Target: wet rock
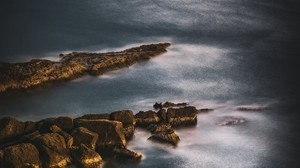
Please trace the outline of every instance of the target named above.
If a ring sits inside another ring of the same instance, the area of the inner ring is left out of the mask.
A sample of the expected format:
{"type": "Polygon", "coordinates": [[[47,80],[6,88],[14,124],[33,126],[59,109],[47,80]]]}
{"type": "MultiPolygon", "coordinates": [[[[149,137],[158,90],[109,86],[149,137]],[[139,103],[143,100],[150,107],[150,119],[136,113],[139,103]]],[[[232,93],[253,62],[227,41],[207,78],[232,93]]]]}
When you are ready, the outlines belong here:
{"type": "Polygon", "coordinates": [[[126,141],[125,136],[123,132],[123,126],[121,122],[117,121],[112,121],[103,119],[93,120],[89,120],[81,119],[76,121],[76,126],[79,127],[84,127],[98,134],[99,135],[97,145],[97,147],[102,148],[110,148],[115,146],[116,145],[126,145],[126,141]]]}
{"type": "Polygon", "coordinates": [[[131,139],[133,137],[135,128],[134,125],[135,127],[136,122],[132,111],[128,110],[124,110],[120,111],[112,112],[110,115],[110,119],[122,122],[123,126],[123,131],[126,138],[127,139],[131,139]]]}
{"type": "Polygon", "coordinates": [[[113,149],[113,151],[117,158],[122,159],[128,160],[126,159],[134,160],[138,161],[141,160],[142,156],[143,155],[137,152],[132,151],[126,148],[125,146],[121,145],[119,146],[115,146],[113,149]]]}
{"type": "Polygon", "coordinates": [[[147,127],[148,125],[157,123],[161,120],[160,119],[157,114],[153,111],[149,110],[151,111],[145,111],[147,112],[141,111],[135,115],[136,123],[138,126],[147,127]]]}
{"type": "Polygon", "coordinates": [[[217,125],[223,126],[238,125],[242,124],[248,121],[244,118],[238,118],[232,117],[228,117],[227,119],[219,124],[217,125]]]}
{"type": "Polygon", "coordinates": [[[41,160],[43,160],[43,167],[55,168],[66,167],[70,162],[71,164],[71,157],[69,156],[69,152],[67,148],[65,140],[62,136],[57,133],[46,133],[48,134],[43,134],[33,139],[32,142],[36,147],[39,150],[40,154],[41,160]]]}
{"type": "Polygon", "coordinates": [[[40,167],[40,163],[39,152],[34,145],[33,145],[29,143],[24,143],[20,144],[8,147],[3,150],[3,158],[1,167],[10,168],[27,168],[32,167],[36,168],[40,167]]]}
{"type": "Polygon", "coordinates": [[[94,132],[90,131],[87,128],[81,127],[77,128],[70,134],[73,136],[74,140],[74,146],[80,146],[80,144],[83,144],[92,149],[95,150],[97,139],[98,141],[98,134],[94,132]]]}
{"type": "Polygon", "coordinates": [[[109,120],[110,119],[110,115],[108,114],[88,114],[84,115],[75,119],[75,120],[82,119],[92,120],[99,119],[105,119],[109,120]]]}
{"type": "Polygon", "coordinates": [[[147,139],[150,140],[157,142],[165,143],[170,144],[174,146],[177,146],[178,142],[179,144],[180,139],[178,135],[173,131],[175,130],[170,129],[169,128],[167,132],[162,132],[155,134],[154,134],[147,139]]]}
{"type": "Polygon", "coordinates": [[[178,108],[169,108],[167,111],[167,122],[171,124],[173,126],[171,127],[185,126],[189,126],[196,125],[197,123],[197,110],[195,107],[191,106],[186,106],[188,107],[178,108]]]}
{"type": "Polygon", "coordinates": [[[73,149],[72,151],[72,155],[73,159],[77,165],[78,167],[83,168],[96,168],[100,167],[100,166],[102,162],[102,157],[95,151],[89,148],[84,144],[82,144],[78,147],[73,149]]]}
{"type": "Polygon", "coordinates": [[[65,140],[66,144],[66,147],[69,148],[73,145],[74,140],[72,136],[64,131],[62,129],[55,125],[52,125],[50,128],[50,132],[53,133],[57,133],[62,136],[65,140]]]}
{"type": "Polygon", "coordinates": [[[215,109],[206,108],[202,108],[204,109],[198,109],[198,113],[206,113],[214,110],[215,109]]]}
{"type": "Polygon", "coordinates": [[[24,134],[24,129],[25,127],[23,122],[17,120],[16,118],[12,117],[2,117],[4,118],[0,118],[0,143],[11,138],[24,134]]]}

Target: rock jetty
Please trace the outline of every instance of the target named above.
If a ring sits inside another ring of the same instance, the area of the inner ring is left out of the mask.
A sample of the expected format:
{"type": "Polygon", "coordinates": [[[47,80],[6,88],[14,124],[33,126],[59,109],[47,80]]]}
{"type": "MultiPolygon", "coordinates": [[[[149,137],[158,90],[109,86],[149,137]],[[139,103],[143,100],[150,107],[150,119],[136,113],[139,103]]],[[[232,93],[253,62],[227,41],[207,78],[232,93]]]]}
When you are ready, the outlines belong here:
{"type": "Polygon", "coordinates": [[[156,111],[151,110],[147,111],[141,111],[135,114],[130,110],[126,110],[116,111],[109,114],[88,114],[77,118],[65,117],[49,118],[34,122],[30,121],[22,122],[13,117],[0,117],[0,167],[12,168],[21,167],[32,167],[37,168],[41,167],[48,168],[60,168],[72,164],[85,168],[99,167],[107,159],[115,158],[125,160],[140,161],[143,154],[131,150],[126,147],[127,143],[134,135],[135,128],[140,127],[150,131],[152,135],[148,139],[155,142],[159,142],[175,146],[179,143],[180,139],[175,130],[177,127],[190,126],[195,126],[197,123],[197,109],[187,104],[181,104],[180,107],[176,106],[168,106],[156,111]]]}
{"type": "Polygon", "coordinates": [[[67,54],[60,54],[60,61],[54,61],[42,59],[33,59],[29,62],[21,63],[0,63],[0,92],[11,90],[32,88],[38,86],[48,83],[66,81],[81,77],[88,74],[91,75],[100,75],[107,72],[129,66],[140,61],[149,60],[150,58],[167,52],[166,48],[171,45],[169,43],[159,43],[157,44],[143,45],[117,52],[98,53],[80,52],[74,52],[67,54]]]}

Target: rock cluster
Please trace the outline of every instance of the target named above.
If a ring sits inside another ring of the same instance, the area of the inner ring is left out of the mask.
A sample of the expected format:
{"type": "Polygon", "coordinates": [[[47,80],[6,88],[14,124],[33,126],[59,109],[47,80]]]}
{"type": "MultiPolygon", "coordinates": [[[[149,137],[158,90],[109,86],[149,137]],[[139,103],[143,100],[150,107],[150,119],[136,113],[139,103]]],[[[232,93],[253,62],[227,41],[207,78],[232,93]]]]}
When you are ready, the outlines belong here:
{"type": "Polygon", "coordinates": [[[112,158],[138,161],[143,157],[140,153],[129,150],[126,146],[127,142],[134,136],[135,127],[140,127],[148,129],[152,134],[148,139],[154,141],[170,144],[176,146],[180,140],[179,136],[175,133],[174,128],[182,126],[192,126],[197,124],[197,111],[196,107],[185,105],[176,108],[170,107],[163,107],[157,111],[141,111],[134,115],[132,111],[128,110],[115,111],[109,114],[89,114],[74,119],[69,117],[48,118],[35,122],[28,121],[24,122],[20,121],[13,117],[4,117],[0,118],[0,167],[14,168],[15,167],[32,167],[36,168],[40,167],[53,168],[65,167],[70,164],[76,164],[77,166],[86,168],[99,167],[102,162],[102,158],[112,158]]]}
{"type": "Polygon", "coordinates": [[[166,48],[171,45],[168,43],[160,43],[156,44],[144,45],[117,52],[100,53],[78,52],[74,52],[67,54],[60,54],[61,59],[58,62],[54,61],[39,59],[34,59],[29,62],[21,63],[0,63],[0,93],[8,90],[23,89],[30,88],[48,83],[51,83],[61,81],[65,81],[77,78],[87,74],[94,75],[100,75],[106,72],[129,66],[137,62],[150,59],[150,58],[166,52],[166,48]]]}

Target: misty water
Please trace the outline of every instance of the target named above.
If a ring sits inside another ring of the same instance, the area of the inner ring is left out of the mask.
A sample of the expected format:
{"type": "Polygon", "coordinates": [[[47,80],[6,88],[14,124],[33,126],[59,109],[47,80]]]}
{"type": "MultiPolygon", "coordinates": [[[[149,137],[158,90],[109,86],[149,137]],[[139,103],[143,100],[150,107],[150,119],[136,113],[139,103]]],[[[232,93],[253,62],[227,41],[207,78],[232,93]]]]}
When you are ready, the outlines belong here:
{"type": "Polygon", "coordinates": [[[105,2],[93,0],[87,2],[74,0],[61,2],[61,1],[36,2],[31,0],[25,3],[10,1],[1,6],[1,15],[4,25],[1,30],[0,62],[18,62],[27,61],[33,58],[43,58],[57,60],[59,53],[67,53],[71,51],[89,51],[100,52],[115,51],[139,45],[160,42],[171,42],[167,53],[123,69],[95,77],[87,76],[70,82],[17,92],[13,92],[0,94],[0,116],[13,115],[19,119],[36,121],[46,117],[67,116],[77,117],[89,113],[106,113],[123,109],[130,109],[136,113],[141,110],[150,110],[155,102],[186,102],[199,108],[213,108],[214,111],[198,115],[197,127],[175,130],[182,140],[176,148],[148,141],[149,133],[143,130],[137,129],[134,138],[128,144],[128,148],[143,153],[143,160],[139,163],[127,163],[112,161],[105,162],[103,167],[234,167],[240,168],[265,167],[297,167],[297,147],[300,139],[296,134],[297,113],[294,108],[298,101],[295,78],[296,66],[295,59],[300,49],[295,45],[299,42],[297,17],[298,11],[294,1],[283,2],[274,0],[255,1],[221,0],[212,1],[204,0],[172,1],[168,2],[159,0],[151,1],[138,0],[127,2],[113,0],[105,2]],[[217,125],[229,117],[244,117],[248,122],[235,126],[223,126],[217,125]],[[253,107],[266,107],[265,111],[253,112],[237,111],[240,106],[253,107]]]}

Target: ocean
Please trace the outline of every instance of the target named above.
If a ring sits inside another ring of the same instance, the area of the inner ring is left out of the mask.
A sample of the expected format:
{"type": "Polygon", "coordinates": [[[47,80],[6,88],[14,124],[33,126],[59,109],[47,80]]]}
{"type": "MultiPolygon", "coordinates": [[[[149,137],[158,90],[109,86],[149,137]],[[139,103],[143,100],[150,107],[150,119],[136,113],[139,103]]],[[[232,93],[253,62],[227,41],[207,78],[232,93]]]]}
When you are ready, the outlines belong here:
{"type": "Polygon", "coordinates": [[[297,123],[299,107],[299,83],[297,79],[298,66],[297,59],[300,48],[299,4],[292,0],[283,1],[275,0],[191,0],[181,1],[177,0],[167,1],[158,0],[148,1],[141,0],[125,1],[114,0],[108,1],[93,0],[87,1],[67,0],[36,1],[32,0],[24,1],[1,1],[0,10],[1,25],[0,30],[0,62],[23,62],[35,58],[57,60],[59,54],[75,51],[86,51],[99,52],[116,51],[144,44],[163,42],[171,42],[167,53],[141,63],[96,77],[87,76],[70,82],[17,92],[0,93],[0,116],[12,115],[19,119],[36,121],[46,117],[67,116],[77,117],[89,113],[106,113],[123,109],[130,109],[136,113],[142,110],[150,110],[155,102],[186,102],[199,108],[214,108],[212,112],[198,115],[198,125],[194,128],[175,130],[182,140],[176,148],[148,141],[149,133],[137,128],[133,140],[129,142],[128,148],[143,153],[143,160],[139,163],[124,163],[113,160],[104,162],[103,167],[136,167],[147,168],[153,167],[192,168],[207,167],[250,168],[299,167],[300,137],[297,123]],[[222,126],[218,124],[228,117],[242,117],[248,121],[244,124],[232,126],[222,126]],[[249,112],[236,110],[240,106],[254,107],[266,107],[266,110],[249,112]]]}

